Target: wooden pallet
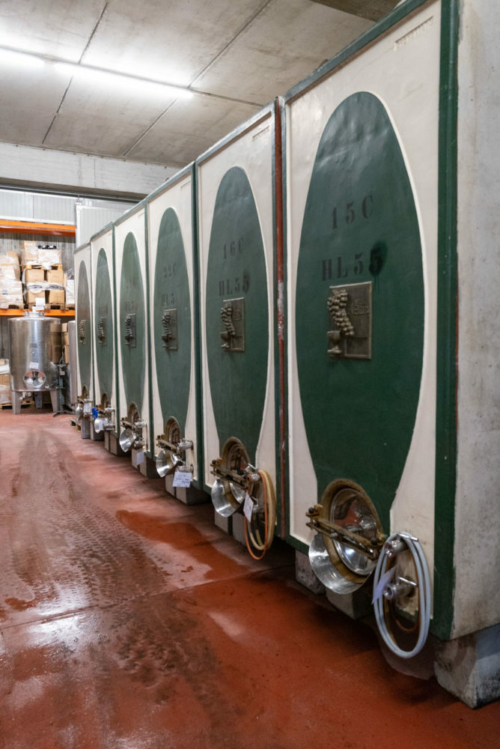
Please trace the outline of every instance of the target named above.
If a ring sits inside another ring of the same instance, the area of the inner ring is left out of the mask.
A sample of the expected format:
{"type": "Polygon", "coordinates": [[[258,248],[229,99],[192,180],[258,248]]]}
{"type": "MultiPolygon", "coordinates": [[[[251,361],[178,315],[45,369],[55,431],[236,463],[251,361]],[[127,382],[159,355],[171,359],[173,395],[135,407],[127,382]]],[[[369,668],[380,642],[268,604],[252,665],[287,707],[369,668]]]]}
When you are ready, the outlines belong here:
{"type": "Polygon", "coordinates": [[[32,263],[34,264],[30,264],[22,265],[21,268],[22,271],[27,270],[31,270],[38,269],[46,271],[53,270],[63,270],[63,264],[51,264],[50,266],[32,263]]]}
{"type": "MultiPolygon", "coordinates": [[[[27,408],[33,405],[34,401],[32,398],[24,400],[21,404],[21,408],[27,408]]],[[[3,403],[1,404],[0,405],[0,410],[11,410],[12,408],[12,404],[10,403],[3,403]]]]}
{"type": "Polygon", "coordinates": [[[26,308],[24,304],[20,305],[11,304],[6,307],[0,307],[0,309],[8,310],[9,309],[18,309],[23,310],[26,308]]]}

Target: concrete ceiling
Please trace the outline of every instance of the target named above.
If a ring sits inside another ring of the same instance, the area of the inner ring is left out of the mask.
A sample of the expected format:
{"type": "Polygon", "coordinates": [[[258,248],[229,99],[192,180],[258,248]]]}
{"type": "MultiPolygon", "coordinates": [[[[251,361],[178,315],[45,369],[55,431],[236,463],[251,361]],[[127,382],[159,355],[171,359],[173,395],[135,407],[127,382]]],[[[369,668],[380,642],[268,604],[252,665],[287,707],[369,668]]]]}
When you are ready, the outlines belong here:
{"type": "Polygon", "coordinates": [[[0,45],[188,87],[194,94],[189,100],[177,96],[172,90],[98,80],[90,82],[48,63],[36,68],[11,66],[7,74],[0,61],[0,141],[179,167],[189,162],[272,99],[287,90],[372,25],[371,20],[309,0],[97,0],[2,0],[0,7],[0,45]]]}

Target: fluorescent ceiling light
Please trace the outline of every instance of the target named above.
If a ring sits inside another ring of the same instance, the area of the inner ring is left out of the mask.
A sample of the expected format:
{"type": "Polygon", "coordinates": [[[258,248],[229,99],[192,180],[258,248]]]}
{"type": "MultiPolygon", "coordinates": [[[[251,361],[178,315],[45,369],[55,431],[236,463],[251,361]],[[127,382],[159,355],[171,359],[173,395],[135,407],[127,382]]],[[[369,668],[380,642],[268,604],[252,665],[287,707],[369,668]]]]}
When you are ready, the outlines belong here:
{"type": "Polygon", "coordinates": [[[90,82],[96,85],[112,86],[114,87],[118,86],[123,90],[132,91],[139,93],[162,95],[167,95],[171,97],[189,99],[193,97],[193,92],[186,88],[167,84],[121,73],[68,62],[56,61],[54,64],[56,69],[59,71],[81,80],[90,82]]]}
{"type": "Polygon", "coordinates": [[[143,94],[148,95],[167,96],[171,98],[180,98],[189,99],[193,97],[193,92],[187,88],[179,85],[165,83],[131,74],[118,72],[43,56],[39,54],[31,53],[0,46],[0,66],[4,65],[14,68],[20,68],[39,69],[50,64],[52,68],[67,75],[90,82],[97,86],[117,87],[128,92],[132,91],[137,95],[143,94]]]}
{"type": "Polygon", "coordinates": [[[46,65],[44,58],[15,50],[0,48],[0,65],[7,65],[11,67],[19,68],[40,69],[46,65]]]}

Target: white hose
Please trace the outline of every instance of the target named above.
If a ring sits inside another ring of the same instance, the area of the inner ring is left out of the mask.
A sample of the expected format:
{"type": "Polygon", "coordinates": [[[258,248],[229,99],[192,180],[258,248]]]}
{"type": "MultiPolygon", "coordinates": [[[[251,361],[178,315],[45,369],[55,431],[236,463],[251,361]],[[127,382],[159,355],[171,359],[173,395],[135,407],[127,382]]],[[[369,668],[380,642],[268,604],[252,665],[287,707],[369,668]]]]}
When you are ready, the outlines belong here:
{"type": "Polygon", "coordinates": [[[379,557],[374,575],[374,590],[376,590],[378,583],[387,570],[389,558],[387,554],[388,545],[401,539],[412,555],[416,569],[418,589],[420,616],[420,629],[418,639],[414,648],[409,651],[401,649],[395,642],[388,630],[384,614],[384,596],[380,596],[374,603],[374,608],[377,625],[384,641],[391,651],[402,658],[408,659],[413,657],[421,651],[426,641],[429,630],[431,607],[431,591],[430,578],[427,563],[422,548],[417,539],[405,532],[400,532],[389,537],[386,542],[379,557]]]}

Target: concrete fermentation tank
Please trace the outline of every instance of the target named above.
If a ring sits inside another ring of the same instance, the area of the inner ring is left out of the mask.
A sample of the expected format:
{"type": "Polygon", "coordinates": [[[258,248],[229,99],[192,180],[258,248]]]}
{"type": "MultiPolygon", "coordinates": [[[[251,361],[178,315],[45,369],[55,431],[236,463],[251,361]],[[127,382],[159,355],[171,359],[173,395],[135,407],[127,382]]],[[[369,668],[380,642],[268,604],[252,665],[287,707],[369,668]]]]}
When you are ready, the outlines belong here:
{"type": "Polygon", "coordinates": [[[116,277],[117,357],[119,425],[120,434],[119,443],[123,452],[131,453],[132,465],[147,476],[158,476],[152,458],[150,438],[149,365],[148,294],[147,288],[148,278],[145,221],[145,205],[143,201],[115,222],[115,267],[116,277]]]}
{"type": "Polygon", "coordinates": [[[197,177],[200,283],[203,397],[204,481],[217,511],[216,522],[248,546],[250,553],[257,557],[262,556],[272,542],[276,527],[277,503],[277,434],[275,384],[275,266],[274,173],[275,119],[274,105],[266,108],[199,158],[196,163],[197,177]]]}
{"type": "Polygon", "coordinates": [[[90,244],[84,244],[74,252],[75,274],[77,353],[77,396],[78,402],[75,414],[81,426],[81,436],[83,440],[91,437],[92,410],[94,403],[93,372],[92,327],[92,289],[91,256],[90,244]]]}
{"type": "Polygon", "coordinates": [[[195,249],[194,202],[194,168],[190,165],[146,199],[147,215],[151,345],[150,349],[152,412],[150,430],[151,452],[155,458],[158,474],[165,478],[167,491],[188,504],[203,502],[209,499],[203,490],[203,478],[201,428],[201,404],[199,394],[199,349],[197,271],[195,249]],[[192,484],[188,486],[173,486],[176,471],[183,472],[192,484]]]}
{"type": "Polygon", "coordinates": [[[9,322],[10,378],[13,410],[15,414],[21,413],[21,403],[25,393],[32,393],[37,407],[41,409],[43,393],[49,392],[54,413],[58,411],[61,383],[60,368],[62,348],[61,333],[61,322],[58,318],[44,317],[42,312],[26,312],[23,317],[11,318],[9,322]]]}
{"type": "Polygon", "coordinates": [[[114,264],[114,226],[108,226],[90,240],[91,252],[93,306],[93,341],[95,405],[93,409],[92,430],[96,438],[104,438],[106,448],[115,454],[119,453],[118,436],[117,379],[115,348],[115,287],[114,264]]]}
{"type": "Polygon", "coordinates": [[[499,547],[500,515],[496,504],[500,486],[498,429],[494,425],[499,348],[494,327],[500,313],[498,264],[488,253],[500,229],[485,171],[476,167],[493,159],[491,174],[499,173],[499,148],[486,109],[474,40],[494,26],[485,7],[476,15],[477,5],[466,1],[460,43],[457,2],[404,2],[340,56],[326,64],[285,96],[288,309],[287,316],[289,451],[289,496],[288,539],[297,549],[297,578],[317,589],[308,561],[334,604],[352,616],[361,615],[372,602],[368,581],[375,578],[375,614],[384,643],[402,659],[419,653],[429,631],[439,638],[434,665],[439,682],[473,706],[499,695],[500,632],[499,547]],[[458,311],[458,373],[461,388],[457,390],[457,234],[459,262],[464,266],[458,311]],[[457,69],[462,89],[468,92],[458,107],[459,167],[457,180],[457,69]],[[481,227],[479,239],[470,235],[470,226],[481,227]],[[474,151],[480,131],[481,159],[474,151]],[[462,204],[457,223],[457,188],[462,204]],[[478,180],[472,191],[467,174],[478,180]]]}

